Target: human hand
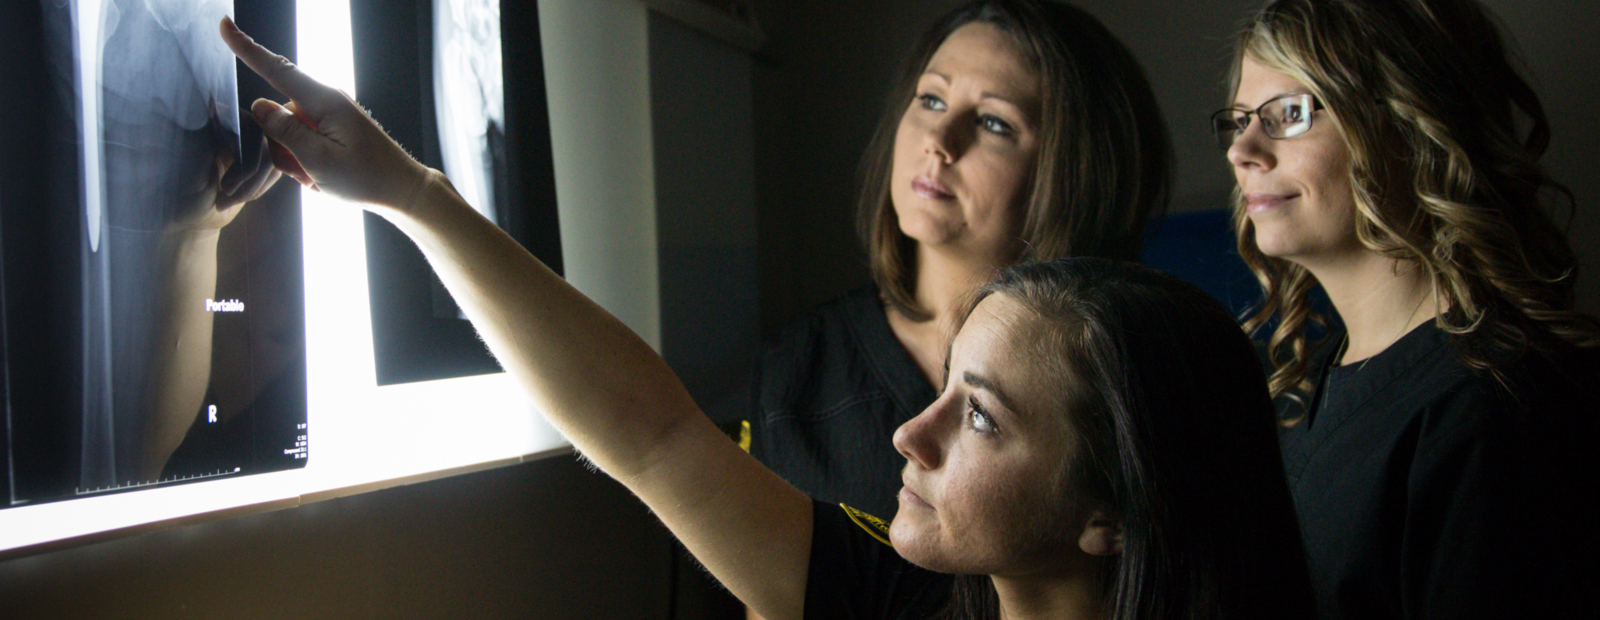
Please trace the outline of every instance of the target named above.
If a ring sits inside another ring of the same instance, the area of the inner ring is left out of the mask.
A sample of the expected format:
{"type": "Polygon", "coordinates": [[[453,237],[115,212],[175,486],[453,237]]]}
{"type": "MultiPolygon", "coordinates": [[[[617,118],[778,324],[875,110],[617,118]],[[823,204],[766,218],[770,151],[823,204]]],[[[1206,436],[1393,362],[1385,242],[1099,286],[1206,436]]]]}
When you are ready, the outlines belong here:
{"type": "Polygon", "coordinates": [[[269,140],[272,160],[278,169],[303,184],[345,199],[404,210],[434,172],[411,157],[347,94],[314,81],[286,59],[256,43],[235,26],[231,19],[224,18],[220,26],[223,40],[245,64],[291,100],[287,106],[259,98],[250,109],[269,140]]]}
{"type": "Polygon", "coordinates": [[[245,144],[243,149],[256,151],[256,156],[247,159],[255,165],[251,167],[242,162],[236,162],[228,167],[220,182],[220,187],[215,202],[217,211],[226,211],[234,207],[257,199],[274,185],[281,175],[281,171],[274,166],[269,158],[269,141],[262,135],[260,140],[253,144],[245,144]]]}
{"type": "Polygon", "coordinates": [[[265,194],[282,174],[266,156],[268,151],[268,142],[264,136],[254,136],[255,144],[245,146],[256,152],[254,157],[239,162],[232,140],[233,135],[218,127],[214,119],[210,127],[217,138],[213,144],[214,152],[205,171],[191,177],[189,186],[172,198],[174,202],[173,216],[167,227],[168,231],[178,233],[213,233],[231,224],[245,205],[265,194]]]}

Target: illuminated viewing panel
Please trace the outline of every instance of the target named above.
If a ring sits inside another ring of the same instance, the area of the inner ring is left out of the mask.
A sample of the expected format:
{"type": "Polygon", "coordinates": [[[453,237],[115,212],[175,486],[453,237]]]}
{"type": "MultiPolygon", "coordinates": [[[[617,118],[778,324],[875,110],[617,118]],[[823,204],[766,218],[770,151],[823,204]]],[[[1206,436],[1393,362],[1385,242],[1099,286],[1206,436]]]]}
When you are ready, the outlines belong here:
{"type": "MultiPolygon", "coordinates": [[[[235,75],[235,62],[217,36],[217,20],[235,10],[227,0],[29,0],[0,9],[7,31],[20,30],[21,61],[0,70],[6,112],[33,110],[39,122],[6,124],[5,144],[38,144],[26,154],[8,147],[0,177],[0,279],[4,302],[7,503],[0,510],[0,552],[146,527],[189,517],[276,508],[559,451],[565,444],[502,373],[378,386],[371,309],[386,302],[369,296],[367,236],[361,209],[283,181],[256,202],[234,204],[266,162],[258,128],[239,114],[256,96],[283,100],[252,75],[235,75]]],[[[236,20],[247,32],[324,82],[355,95],[358,79],[351,38],[351,5],[335,0],[299,5],[286,1],[240,3],[236,20]]],[[[486,111],[469,108],[472,123],[486,111]]]]}

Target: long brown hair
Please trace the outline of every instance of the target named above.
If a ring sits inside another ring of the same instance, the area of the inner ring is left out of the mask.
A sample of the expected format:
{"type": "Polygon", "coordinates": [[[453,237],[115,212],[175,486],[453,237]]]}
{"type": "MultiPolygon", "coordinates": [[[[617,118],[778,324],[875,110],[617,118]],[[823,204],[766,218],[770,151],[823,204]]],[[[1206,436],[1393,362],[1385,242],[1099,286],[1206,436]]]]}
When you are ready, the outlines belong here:
{"type": "MultiPolygon", "coordinates": [[[[1600,345],[1600,330],[1593,319],[1575,312],[1576,257],[1543,205],[1554,197],[1570,211],[1575,206],[1570,192],[1547,176],[1536,162],[1548,146],[1550,131],[1540,100],[1513,63],[1489,14],[1474,0],[1274,0],[1245,23],[1237,40],[1232,85],[1237,91],[1239,65],[1245,57],[1299,80],[1323,103],[1351,153],[1349,177],[1355,201],[1357,237],[1365,247],[1418,267],[1432,282],[1446,311],[1436,320],[1454,339],[1467,366],[1498,376],[1497,368],[1533,349],[1600,345]]],[[[1254,231],[1236,191],[1235,216],[1239,252],[1265,289],[1264,304],[1244,324],[1251,333],[1277,321],[1267,345],[1275,368],[1269,382],[1274,395],[1309,391],[1310,354],[1306,328],[1320,320],[1308,301],[1316,280],[1301,265],[1263,255],[1254,242],[1254,231]]]]}
{"type": "MultiPolygon", "coordinates": [[[[1107,620],[1216,620],[1240,618],[1289,620],[1311,617],[1311,587],[1288,484],[1283,476],[1274,415],[1256,352],[1229,311],[1197,287],[1140,265],[1089,257],[1013,265],[977,292],[967,309],[993,293],[1019,302],[1046,334],[1029,343],[1063,395],[1057,399],[1078,443],[1063,493],[1119,520],[1123,537],[1122,553],[1106,559],[1098,576],[1107,620]]],[[[998,619],[998,601],[989,576],[959,576],[946,618],[965,620],[998,619]]]]}
{"type": "Polygon", "coordinates": [[[915,93],[917,80],[940,45],[954,31],[972,22],[990,24],[1012,36],[1039,80],[1042,99],[1041,138],[1031,186],[1027,193],[1020,260],[1039,260],[1069,256],[1092,256],[1138,261],[1147,222],[1165,212],[1170,198],[1171,143],[1153,93],[1137,60],[1097,19],[1082,10],[1061,3],[1032,0],[978,0],[948,12],[922,36],[897,83],[864,158],[856,227],[867,249],[873,278],[886,299],[909,318],[925,320],[929,313],[915,302],[915,242],[902,234],[891,200],[890,187],[896,129],[915,93]]]}

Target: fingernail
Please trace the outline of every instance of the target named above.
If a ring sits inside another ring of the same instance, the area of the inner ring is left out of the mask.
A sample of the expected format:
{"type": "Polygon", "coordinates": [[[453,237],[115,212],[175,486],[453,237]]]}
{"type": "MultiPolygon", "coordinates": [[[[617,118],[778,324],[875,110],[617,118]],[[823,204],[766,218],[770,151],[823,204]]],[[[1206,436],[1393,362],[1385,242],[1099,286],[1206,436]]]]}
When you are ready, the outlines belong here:
{"type": "Polygon", "coordinates": [[[223,17],[224,26],[229,30],[233,32],[241,32],[233,20],[228,15],[223,17]]]}

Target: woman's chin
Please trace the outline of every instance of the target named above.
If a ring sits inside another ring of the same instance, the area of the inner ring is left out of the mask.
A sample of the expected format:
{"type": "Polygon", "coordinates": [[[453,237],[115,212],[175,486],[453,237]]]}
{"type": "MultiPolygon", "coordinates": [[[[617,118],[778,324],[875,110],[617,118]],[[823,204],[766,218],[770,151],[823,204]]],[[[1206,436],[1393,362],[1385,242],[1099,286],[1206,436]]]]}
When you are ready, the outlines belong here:
{"type": "Polygon", "coordinates": [[[909,519],[898,516],[891,524],[889,535],[890,543],[898,554],[907,561],[925,569],[947,573],[956,572],[951,566],[946,553],[941,553],[937,545],[932,543],[934,538],[926,528],[911,524],[909,519]]]}
{"type": "Polygon", "coordinates": [[[937,246],[947,243],[958,237],[963,228],[960,221],[947,217],[940,217],[940,214],[923,211],[897,213],[900,231],[905,236],[921,244],[937,246]]]}
{"type": "Polygon", "coordinates": [[[1264,233],[1258,229],[1255,236],[1255,244],[1258,250],[1265,256],[1272,258],[1282,258],[1286,259],[1297,254],[1300,244],[1284,235],[1274,233],[1278,231],[1264,233]]]}

